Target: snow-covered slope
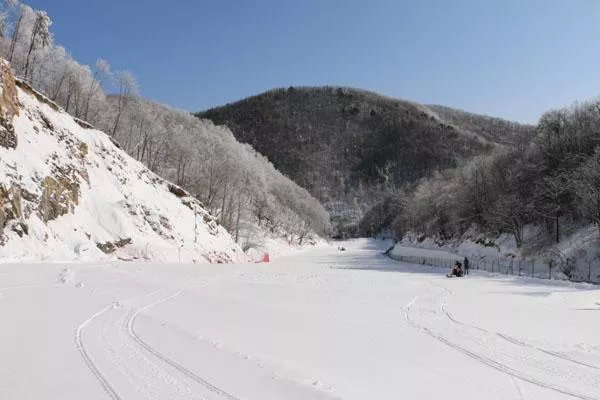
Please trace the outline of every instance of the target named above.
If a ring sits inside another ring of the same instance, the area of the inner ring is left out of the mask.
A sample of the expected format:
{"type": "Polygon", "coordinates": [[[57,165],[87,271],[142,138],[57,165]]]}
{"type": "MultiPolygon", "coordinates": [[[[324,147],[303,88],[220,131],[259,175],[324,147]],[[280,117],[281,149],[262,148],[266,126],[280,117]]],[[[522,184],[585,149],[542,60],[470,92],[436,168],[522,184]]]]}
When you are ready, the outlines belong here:
{"type": "Polygon", "coordinates": [[[109,136],[74,118],[22,82],[14,80],[8,63],[0,59],[0,260],[89,261],[103,259],[144,259],[152,261],[213,262],[237,262],[245,260],[244,254],[231,237],[198,202],[184,191],[168,183],[131,158],[114,143],[109,136]]]}

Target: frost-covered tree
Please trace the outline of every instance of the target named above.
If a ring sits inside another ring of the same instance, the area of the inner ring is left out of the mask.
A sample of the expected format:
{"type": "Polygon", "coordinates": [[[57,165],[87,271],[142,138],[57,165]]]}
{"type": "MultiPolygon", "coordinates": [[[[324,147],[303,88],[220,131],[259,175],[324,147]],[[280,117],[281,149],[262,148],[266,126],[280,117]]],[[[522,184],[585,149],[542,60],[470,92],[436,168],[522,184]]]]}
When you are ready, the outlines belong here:
{"type": "Polygon", "coordinates": [[[573,175],[574,184],[576,193],[580,201],[579,206],[584,216],[595,223],[600,231],[600,148],[597,148],[593,156],[588,159],[573,175]]]}
{"type": "Polygon", "coordinates": [[[121,118],[129,103],[132,96],[138,94],[139,88],[135,77],[130,71],[120,71],[115,74],[115,82],[118,86],[118,90],[115,120],[110,134],[114,137],[117,132],[121,118]]]}
{"type": "Polygon", "coordinates": [[[27,52],[24,75],[26,79],[29,77],[30,67],[30,62],[33,51],[40,47],[44,48],[50,44],[52,37],[50,29],[52,22],[50,18],[45,11],[37,10],[35,12],[35,21],[31,33],[29,44],[29,48],[27,52]]]}
{"type": "Polygon", "coordinates": [[[85,104],[83,116],[83,119],[87,120],[90,115],[90,105],[94,96],[96,96],[102,88],[102,84],[103,80],[111,76],[111,70],[110,65],[107,60],[99,59],[96,62],[96,66],[95,71],[90,82],[85,99],[85,104]]]}
{"type": "Polygon", "coordinates": [[[10,20],[10,15],[17,6],[19,2],[16,0],[5,0],[0,3],[0,39],[5,39],[6,35],[7,28],[10,20]]]}

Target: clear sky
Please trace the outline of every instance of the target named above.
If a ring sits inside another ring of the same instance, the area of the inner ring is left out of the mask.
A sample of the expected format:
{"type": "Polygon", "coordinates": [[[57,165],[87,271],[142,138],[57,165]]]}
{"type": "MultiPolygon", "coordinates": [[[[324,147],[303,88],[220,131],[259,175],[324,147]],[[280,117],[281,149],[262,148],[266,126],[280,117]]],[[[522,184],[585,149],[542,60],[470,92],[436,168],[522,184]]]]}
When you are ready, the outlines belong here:
{"type": "Polygon", "coordinates": [[[52,17],[56,42],[65,46],[78,61],[93,64],[98,56],[107,59],[115,69],[129,69],[136,75],[146,97],[193,112],[233,101],[275,87],[305,85],[343,85],[371,90],[395,97],[431,104],[439,104],[525,122],[535,122],[543,111],[600,95],[600,0],[232,0],[24,0],[33,7],[46,10],[52,17]]]}

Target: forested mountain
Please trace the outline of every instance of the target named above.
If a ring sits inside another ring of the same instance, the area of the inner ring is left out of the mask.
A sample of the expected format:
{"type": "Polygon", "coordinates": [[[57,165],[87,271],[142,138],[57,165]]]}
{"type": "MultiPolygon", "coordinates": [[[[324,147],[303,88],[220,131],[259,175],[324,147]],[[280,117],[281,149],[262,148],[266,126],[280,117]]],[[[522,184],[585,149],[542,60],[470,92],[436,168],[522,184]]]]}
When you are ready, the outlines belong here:
{"type": "Polygon", "coordinates": [[[542,116],[537,126],[535,138],[525,147],[500,148],[488,155],[478,156],[461,167],[439,173],[412,186],[391,194],[362,221],[363,231],[373,233],[382,228],[392,226],[399,238],[408,232],[423,234],[443,241],[469,239],[475,241],[483,237],[494,238],[501,234],[510,234],[517,252],[539,256],[558,267],[570,277],[579,279],[588,275],[587,269],[590,263],[597,263],[600,258],[599,234],[600,222],[600,101],[594,100],[562,109],[549,111],[542,116]]]}
{"type": "Polygon", "coordinates": [[[520,146],[528,144],[533,137],[535,130],[533,126],[505,120],[499,118],[476,114],[439,105],[428,105],[427,107],[436,113],[442,119],[464,131],[474,133],[490,141],[508,146],[520,146]]]}
{"type": "Polygon", "coordinates": [[[51,31],[52,21],[45,11],[34,9],[16,0],[2,0],[0,4],[0,55],[8,60],[17,77],[46,96],[51,101],[79,120],[83,120],[108,134],[112,141],[137,160],[143,162],[153,172],[164,178],[172,181],[200,200],[204,205],[244,248],[256,246],[264,239],[285,239],[290,243],[301,244],[314,235],[326,235],[329,230],[329,215],[322,205],[305,190],[280,173],[249,145],[239,143],[227,129],[215,127],[212,123],[194,118],[192,114],[142,99],[135,75],[128,71],[112,71],[108,61],[99,59],[94,68],[81,64],[72,58],[64,48],[56,44],[51,31]],[[110,95],[104,90],[105,86],[117,88],[117,93],[110,95]]]}
{"type": "Polygon", "coordinates": [[[534,135],[534,127],[436,106],[430,107],[411,102],[394,99],[366,91],[339,87],[291,87],[286,89],[277,89],[224,106],[198,113],[198,117],[212,120],[215,124],[228,126],[239,141],[250,144],[269,159],[279,170],[304,187],[325,204],[335,217],[347,216],[355,221],[371,206],[380,200],[385,193],[443,170],[456,167],[464,160],[486,153],[500,146],[526,142],[534,135]]]}

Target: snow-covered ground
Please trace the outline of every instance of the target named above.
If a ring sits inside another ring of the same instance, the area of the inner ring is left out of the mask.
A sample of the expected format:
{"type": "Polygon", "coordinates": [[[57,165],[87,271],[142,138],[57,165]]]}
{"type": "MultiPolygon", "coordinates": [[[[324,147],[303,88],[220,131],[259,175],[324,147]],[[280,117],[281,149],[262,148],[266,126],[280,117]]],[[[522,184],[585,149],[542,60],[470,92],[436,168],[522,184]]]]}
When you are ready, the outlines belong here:
{"type": "Polygon", "coordinates": [[[348,250],[342,253],[332,246],[282,257],[270,264],[228,265],[141,265],[120,263],[96,265],[74,264],[0,265],[0,398],[13,399],[362,399],[600,399],[600,321],[599,290],[592,286],[475,274],[463,279],[447,279],[439,269],[399,264],[379,254],[388,242],[359,240],[342,244],[348,250]]]}

